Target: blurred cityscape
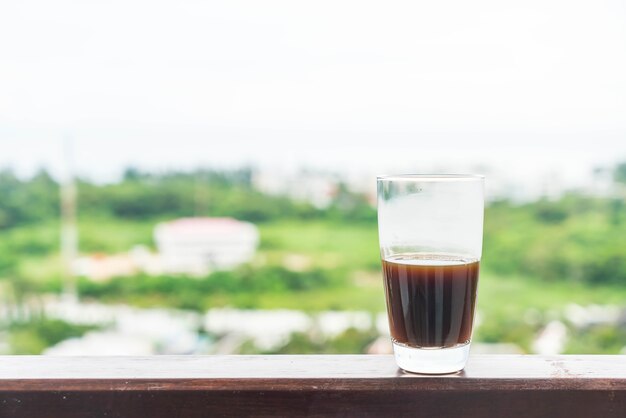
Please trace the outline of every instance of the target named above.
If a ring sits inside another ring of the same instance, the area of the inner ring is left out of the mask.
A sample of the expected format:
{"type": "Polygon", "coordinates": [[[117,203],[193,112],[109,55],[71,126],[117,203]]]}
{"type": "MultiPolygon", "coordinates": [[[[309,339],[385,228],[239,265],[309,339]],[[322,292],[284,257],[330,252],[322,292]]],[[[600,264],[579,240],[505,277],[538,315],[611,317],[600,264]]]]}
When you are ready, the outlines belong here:
{"type": "MultiPolygon", "coordinates": [[[[25,179],[7,170],[0,173],[0,220],[1,352],[6,353],[41,353],[50,355],[240,353],[389,353],[390,346],[378,257],[374,176],[353,179],[341,174],[308,169],[293,173],[258,171],[250,169],[152,173],[128,168],[120,181],[101,184],[70,176],[59,182],[44,171],[25,179]]],[[[626,353],[626,163],[594,170],[586,183],[572,190],[549,178],[532,193],[521,193],[496,175],[490,176],[474,353],[626,353]]]]}

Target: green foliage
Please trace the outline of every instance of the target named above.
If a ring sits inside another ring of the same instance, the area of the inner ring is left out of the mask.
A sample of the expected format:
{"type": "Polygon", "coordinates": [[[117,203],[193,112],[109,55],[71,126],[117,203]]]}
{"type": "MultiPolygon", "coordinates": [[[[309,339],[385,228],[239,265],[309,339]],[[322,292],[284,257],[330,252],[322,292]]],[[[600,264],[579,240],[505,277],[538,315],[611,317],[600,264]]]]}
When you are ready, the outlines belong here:
{"type": "Polygon", "coordinates": [[[307,219],[319,216],[321,212],[308,203],[296,202],[282,196],[271,196],[263,194],[251,187],[251,170],[241,170],[229,172],[199,171],[192,173],[170,173],[159,175],[143,173],[129,168],[121,182],[104,186],[98,186],[85,182],[79,183],[80,213],[95,213],[125,219],[147,219],[189,216],[229,216],[253,222],[290,218],[307,219]]]}
{"type": "Polygon", "coordinates": [[[153,232],[155,225],[162,219],[122,220],[118,220],[107,217],[86,217],[86,219],[81,218],[78,225],[79,239],[79,244],[82,252],[89,253],[114,253],[127,251],[137,245],[143,245],[149,247],[153,247],[153,232]]]}
{"type": "MultiPolygon", "coordinates": [[[[327,339],[317,338],[313,335],[302,333],[294,333],[286,345],[276,350],[263,353],[265,354],[346,354],[365,353],[370,344],[376,340],[378,333],[374,330],[362,331],[352,328],[333,338],[327,339]]],[[[259,351],[252,347],[248,346],[243,348],[242,353],[259,351]]]]}
{"type": "Polygon", "coordinates": [[[2,231],[2,238],[0,241],[0,245],[4,244],[4,250],[11,254],[44,255],[59,249],[59,223],[52,220],[46,222],[32,225],[26,225],[19,228],[13,228],[2,231]]]}
{"type": "Polygon", "coordinates": [[[28,181],[19,180],[12,172],[4,170],[0,172],[0,215],[0,229],[7,228],[26,223],[38,222],[58,217],[59,211],[59,192],[58,185],[45,171],[41,171],[28,181]]]}
{"type": "Polygon", "coordinates": [[[626,328],[604,325],[576,331],[570,336],[565,350],[565,354],[576,354],[580,353],[593,354],[617,354],[626,347],[626,328]]]}
{"type": "Polygon", "coordinates": [[[616,204],[614,199],[591,198],[577,195],[569,195],[556,202],[541,202],[518,206],[501,203],[487,209],[485,224],[485,239],[483,265],[500,273],[511,274],[527,274],[549,280],[583,281],[591,284],[604,283],[626,283],[626,227],[619,221],[623,215],[619,210],[623,204],[616,204]]]}
{"type": "MultiPolygon", "coordinates": [[[[119,183],[99,185],[83,180],[77,181],[79,214],[83,217],[110,217],[129,220],[160,219],[187,216],[229,216],[253,222],[263,222],[281,219],[323,219],[348,220],[352,222],[375,222],[376,214],[363,195],[349,191],[345,186],[340,187],[330,208],[321,211],[308,202],[295,201],[285,196],[266,195],[252,187],[252,171],[248,169],[229,171],[218,171],[202,170],[190,173],[172,172],[161,174],[149,174],[129,167],[119,183]]],[[[0,203],[0,229],[54,219],[59,217],[59,185],[45,172],[41,172],[29,180],[20,180],[10,171],[0,172],[0,195],[4,196],[0,203]]]]}
{"type": "MultiPolygon", "coordinates": [[[[217,272],[202,278],[144,276],[117,278],[103,284],[81,279],[78,284],[82,296],[145,306],[169,306],[200,311],[215,306],[268,309],[279,307],[309,310],[338,309],[364,309],[377,312],[385,308],[382,287],[378,281],[364,283],[354,276],[375,276],[380,273],[375,211],[364,197],[340,184],[329,208],[322,209],[281,196],[270,196],[253,189],[251,170],[152,174],[129,168],[120,183],[104,185],[78,181],[80,247],[82,252],[122,252],[137,244],[153,246],[153,226],[158,222],[182,216],[230,216],[258,224],[262,236],[258,262],[231,272],[217,272]],[[290,271],[283,260],[292,254],[308,260],[304,272],[290,271]]],[[[529,307],[545,312],[573,303],[624,303],[626,291],[626,201],[618,194],[608,199],[572,193],[557,200],[545,200],[519,205],[504,200],[492,203],[486,208],[484,246],[478,307],[484,321],[476,335],[477,340],[514,342],[527,350],[540,325],[523,320],[529,307]]],[[[59,251],[59,185],[43,171],[27,181],[6,170],[0,173],[0,282],[4,295],[17,301],[33,293],[61,291],[59,251]]],[[[568,352],[618,352],[625,344],[622,331],[600,328],[585,330],[571,337],[568,352]]],[[[16,352],[37,352],[55,340],[35,326],[10,330],[16,352]]],[[[332,342],[339,349],[323,348],[331,342],[304,342],[305,336],[296,336],[292,346],[283,348],[284,352],[361,352],[360,334],[345,342],[332,342]]],[[[615,168],[614,179],[626,184],[626,163],[615,168]]]]}
{"type": "Polygon", "coordinates": [[[562,222],[568,217],[569,213],[560,205],[555,202],[551,202],[544,200],[540,200],[535,206],[535,215],[537,219],[541,222],[549,224],[557,224],[562,222]]]}
{"type": "Polygon", "coordinates": [[[619,183],[626,184],[626,162],[623,162],[619,164],[614,168],[614,180],[619,183]]]}
{"type": "Polygon", "coordinates": [[[269,252],[274,251],[286,251],[290,253],[300,253],[311,257],[317,264],[326,268],[339,269],[349,272],[362,269],[379,271],[380,267],[380,255],[378,245],[377,229],[375,224],[364,224],[346,222],[312,221],[305,222],[288,221],[282,222],[268,223],[259,225],[261,237],[261,250],[269,252]]]}
{"type": "Polygon", "coordinates": [[[511,317],[490,315],[492,316],[487,317],[485,323],[481,324],[477,329],[474,338],[477,341],[489,343],[500,343],[502,342],[515,344],[527,352],[530,352],[531,345],[532,341],[538,330],[537,324],[530,324],[517,317],[511,317]]]}
{"type": "Polygon", "coordinates": [[[246,266],[233,271],[217,271],[204,278],[141,275],[134,277],[119,277],[106,282],[94,282],[83,278],[77,283],[80,296],[108,300],[140,300],[162,301],[164,305],[188,309],[203,310],[209,308],[208,298],[216,295],[257,295],[261,293],[305,292],[310,290],[336,287],[346,284],[342,277],[331,272],[318,269],[302,272],[294,272],[278,266],[270,266],[256,269],[246,266]]]}
{"type": "Polygon", "coordinates": [[[13,322],[8,326],[9,336],[9,344],[11,348],[12,354],[40,354],[46,348],[66,339],[83,335],[86,332],[96,327],[70,324],[60,320],[54,319],[39,318],[28,321],[13,322]]]}
{"type": "Polygon", "coordinates": [[[351,222],[357,222],[372,223],[376,222],[377,216],[376,210],[370,205],[364,195],[350,191],[345,184],[340,183],[333,201],[326,214],[326,218],[333,220],[348,220],[351,222]]]}

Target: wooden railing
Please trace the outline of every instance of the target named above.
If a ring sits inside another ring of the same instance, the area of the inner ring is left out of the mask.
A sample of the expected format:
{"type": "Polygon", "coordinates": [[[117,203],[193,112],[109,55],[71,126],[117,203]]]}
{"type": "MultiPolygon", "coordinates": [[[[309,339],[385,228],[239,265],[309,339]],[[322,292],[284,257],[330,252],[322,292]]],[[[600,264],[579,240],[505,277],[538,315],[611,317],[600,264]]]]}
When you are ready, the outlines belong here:
{"type": "Polygon", "coordinates": [[[443,376],[423,376],[404,373],[397,368],[391,356],[335,355],[331,356],[165,356],[143,357],[76,357],[0,356],[0,417],[143,417],[150,418],[169,417],[315,416],[456,417],[591,417],[626,417],[626,356],[472,356],[464,372],[443,376]]]}

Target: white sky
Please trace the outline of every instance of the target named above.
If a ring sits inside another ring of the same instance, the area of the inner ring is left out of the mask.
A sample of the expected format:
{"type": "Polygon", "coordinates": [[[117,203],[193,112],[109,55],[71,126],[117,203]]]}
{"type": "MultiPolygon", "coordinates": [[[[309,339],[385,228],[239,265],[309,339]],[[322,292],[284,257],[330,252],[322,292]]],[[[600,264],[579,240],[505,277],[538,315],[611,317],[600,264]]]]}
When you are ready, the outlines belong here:
{"type": "Polygon", "coordinates": [[[573,183],[588,177],[592,166],[626,159],[626,1],[529,0],[524,2],[476,1],[190,1],[116,0],[112,1],[24,0],[0,3],[0,166],[11,166],[26,175],[42,164],[58,173],[62,167],[61,142],[71,136],[78,172],[100,179],[112,178],[128,163],[149,169],[190,168],[208,164],[221,167],[248,164],[286,168],[309,166],[343,170],[376,172],[433,170],[468,171],[482,163],[497,167],[508,177],[521,179],[557,170],[565,181],[573,183]]]}

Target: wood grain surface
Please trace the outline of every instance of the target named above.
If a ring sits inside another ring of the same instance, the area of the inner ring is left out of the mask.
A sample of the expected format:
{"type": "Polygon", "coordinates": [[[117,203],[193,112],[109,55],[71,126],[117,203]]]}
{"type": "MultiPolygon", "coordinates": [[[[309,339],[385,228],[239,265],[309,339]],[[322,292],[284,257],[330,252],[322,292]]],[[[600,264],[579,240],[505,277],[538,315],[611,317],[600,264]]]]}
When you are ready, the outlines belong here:
{"type": "Polygon", "coordinates": [[[0,417],[157,417],[252,416],[306,416],[523,417],[626,417],[626,356],[518,356],[512,355],[472,356],[464,372],[442,376],[426,376],[404,373],[396,367],[392,356],[341,355],[317,356],[164,356],[142,357],[78,357],[0,356],[0,417]]]}

